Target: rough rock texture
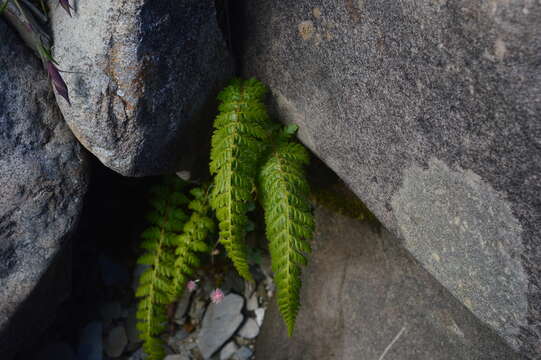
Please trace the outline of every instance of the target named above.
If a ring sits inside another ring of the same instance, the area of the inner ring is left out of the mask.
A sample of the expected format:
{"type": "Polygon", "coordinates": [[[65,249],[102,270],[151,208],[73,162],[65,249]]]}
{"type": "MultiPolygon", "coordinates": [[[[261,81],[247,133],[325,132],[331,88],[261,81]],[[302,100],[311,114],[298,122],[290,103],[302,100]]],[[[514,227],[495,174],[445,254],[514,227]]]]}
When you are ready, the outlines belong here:
{"type": "Polygon", "coordinates": [[[85,160],[81,148],[61,117],[51,87],[40,63],[4,21],[0,18],[0,33],[2,37],[0,44],[0,352],[2,359],[10,359],[14,352],[21,343],[31,341],[39,331],[44,329],[54,317],[54,309],[67,295],[70,287],[69,252],[68,240],[77,223],[87,185],[85,160]]]}
{"type": "Polygon", "coordinates": [[[217,22],[214,0],[159,1],[143,0],[102,0],[77,2],[75,15],[70,18],[55,0],[50,2],[55,45],[54,55],[61,68],[72,72],[63,74],[70,91],[72,107],[59,97],[60,106],[67,122],[81,143],[107,166],[124,175],[137,176],[175,172],[181,165],[181,158],[189,156],[198,145],[194,136],[197,128],[208,126],[210,117],[205,115],[215,108],[208,105],[233,72],[233,65],[217,22]]]}
{"type": "Polygon", "coordinates": [[[322,208],[316,208],[316,233],[312,242],[313,250],[308,267],[303,273],[303,285],[301,291],[301,307],[293,337],[288,339],[287,332],[274,301],[269,309],[256,344],[256,358],[279,360],[372,360],[376,359],[395,360],[512,360],[521,358],[495,333],[474,316],[409,255],[386,230],[376,231],[369,225],[331,212],[322,208]],[[398,339],[385,351],[398,334],[398,339]]]}
{"type": "Polygon", "coordinates": [[[426,269],[479,318],[492,327],[516,349],[535,357],[541,352],[541,142],[541,1],[375,1],[354,0],[274,1],[246,1],[245,55],[243,62],[245,76],[255,76],[270,85],[277,114],[282,120],[300,125],[300,138],[307,145],[346,182],[426,269]]]}

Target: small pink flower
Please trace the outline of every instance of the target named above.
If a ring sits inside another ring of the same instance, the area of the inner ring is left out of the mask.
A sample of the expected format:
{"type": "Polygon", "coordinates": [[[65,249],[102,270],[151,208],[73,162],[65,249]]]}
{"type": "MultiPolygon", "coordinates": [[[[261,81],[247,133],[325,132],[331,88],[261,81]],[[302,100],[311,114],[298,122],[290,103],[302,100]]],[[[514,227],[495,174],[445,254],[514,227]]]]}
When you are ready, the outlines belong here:
{"type": "Polygon", "coordinates": [[[217,304],[221,302],[224,298],[224,294],[222,290],[218,288],[211,292],[210,296],[212,303],[217,304]]]}
{"type": "Polygon", "coordinates": [[[191,281],[188,281],[187,285],[186,285],[189,292],[192,292],[196,290],[197,288],[197,282],[193,280],[189,280],[191,281]]]}

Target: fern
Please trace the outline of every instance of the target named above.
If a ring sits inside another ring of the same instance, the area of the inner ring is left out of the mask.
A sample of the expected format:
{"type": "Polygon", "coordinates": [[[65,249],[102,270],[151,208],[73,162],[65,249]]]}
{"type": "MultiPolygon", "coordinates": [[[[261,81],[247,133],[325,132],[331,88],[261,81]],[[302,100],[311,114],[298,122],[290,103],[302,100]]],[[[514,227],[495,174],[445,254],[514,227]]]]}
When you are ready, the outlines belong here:
{"type": "Polygon", "coordinates": [[[179,297],[185,286],[189,276],[193,274],[193,270],[201,264],[197,253],[207,252],[211,250],[206,241],[205,241],[210,233],[214,232],[215,224],[213,219],[209,216],[210,210],[210,206],[208,202],[208,187],[192,189],[190,193],[194,198],[187,207],[193,211],[189,219],[183,227],[183,233],[176,237],[175,241],[177,257],[175,263],[175,284],[177,295],[179,297]]]}
{"type": "Polygon", "coordinates": [[[147,251],[138,261],[151,266],[142,274],[136,296],[141,298],[138,310],[138,328],[144,341],[144,349],[150,360],[160,360],[165,356],[163,344],[159,336],[165,329],[167,319],[165,306],[175,301],[182,292],[188,279],[200,264],[198,253],[210,251],[206,240],[215,228],[211,210],[215,211],[219,229],[219,239],[240,275],[251,280],[245,236],[251,224],[247,214],[254,204],[256,193],[260,196],[265,215],[266,231],[277,288],[277,300],[280,311],[288,329],[288,334],[292,335],[296,318],[300,305],[301,267],[307,263],[307,255],[310,251],[308,240],[313,236],[314,222],[309,201],[310,191],[304,168],[309,161],[308,151],[293,139],[297,126],[283,128],[270,122],[263,103],[266,87],[254,79],[245,81],[236,79],[219,94],[220,112],[214,123],[215,130],[212,139],[210,171],[214,177],[212,186],[192,189],[193,198],[191,202],[180,192],[185,183],[176,178],[169,178],[168,182],[153,191],[152,203],[153,209],[149,216],[151,226],[144,233],[142,247],[147,251]],[[189,220],[183,208],[189,202],[188,208],[191,213],[189,220]]]}
{"type": "Polygon", "coordinates": [[[175,277],[174,269],[175,261],[174,250],[175,240],[185,223],[187,216],[181,207],[189,201],[181,192],[185,185],[184,181],[175,177],[167,177],[163,185],[151,189],[151,201],[152,209],[147,218],[151,225],[142,234],[143,241],[141,247],[146,251],[138,260],[139,264],[150,265],[140,276],[136,297],[140,298],[137,313],[138,322],[137,327],[141,338],[144,342],[143,347],[150,360],[162,360],[165,354],[162,342],[158,337],[166,328],[166,305],[174,302],[177,290],[173,281],[175,277]]]}
{"type": "Polygon", "coordinates": [[[247,259],[247,251],[244,239],[248,222],[247,212],[249,203],[254,197],[255,181],[261,156],[265,149],[265,141],[269,135],[270,124],[263,101],[266,90],[263,84],[254,79],[244,81],[236,79],[218,95],[221,101],[220,112],[214,123],[215,131],[212,138],[210,172],[215,175],[214,180],[214,186],[211,197],[211,204],[219,221],[219,237],[233,263],[240,275],[249,280],[251,276],[247,259]]]}
{"type": "Polygon", "coordinates": [[[268,156],[259,174],[259,190],[265,214],[266,232],[277,289],[277,304],[288,329],[288,335],[292,335],[297,314],[300,306],[299,293],[301,285],[301,265],[307,265],[306,254],[310,252],[310,247],[307,240],[312,237],[314,229],[314,222],[309,201],[310,190],[303,167],[309,162],[309,154],[303,146],[290,139],[297,127],[288,127],[279,135],[274,148],[268,156]]]}

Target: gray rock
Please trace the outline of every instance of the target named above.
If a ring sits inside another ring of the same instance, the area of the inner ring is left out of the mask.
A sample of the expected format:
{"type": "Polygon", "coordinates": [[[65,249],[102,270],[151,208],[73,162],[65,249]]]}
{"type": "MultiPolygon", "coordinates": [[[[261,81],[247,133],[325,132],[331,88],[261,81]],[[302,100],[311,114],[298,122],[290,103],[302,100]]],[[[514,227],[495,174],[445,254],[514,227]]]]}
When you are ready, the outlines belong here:
{"type": "Polygon", "coordinates": [[[86,327],[82,329],[79,340],[79,344],[77,354],[77,360],[103,360],[103,339],[102,341],[103,333],[103,326],[101,322],[90,322],[86,327]]]}
{"type": "Polygon", "coordinates": [[[233,65],[217,22],[214,0],[161,1],[141,0],[125,1],[109,0],[83,1],[79,3],[73,17],[67,16],[56,0],[50,0],[52,29],[55,41],[54,57],[67,72],[62,74],[70,90],[72,106],[59,99],[61,109],[67,122],[81,143],[108,167],[124,175],[137,176],[173,172],[179,169],[182,155],[187,156],[200,145],[193,135],[198,127],[210,127],[211,110],[216,93],[233,74],[233,65]]]}
{"type": "Polygon", "coordinates": [[[69,344],[65,343],[54,343],[47,346],[34,357],[34,360],[75,360],[75,354],[72,348],[69,344]]]}
{"type": "Polygon", "coordinates": [[[41,63],[1,18],[0,69],[0,352],[2,359],[9,360],[22,344],[28,346],[54,320],[55,310],[68,296],[71,288],[71,257],[70,238],[78,222],[87,185],[87,160],[80,146],[65,124],[57,107],[50,83],[41,63]]]}
{"type": "Polygon", "coordinates": [[[220,352],[220,360],[229,360],[232,356],[239,348],[235,342],[234,341],[230,341],[224,346],[220,352]]]}
{"type": "Polygon", "coordinates": [[[189,306],[190,305],[191,293],[185,290],[178,302],[176,308],[173,320],[178,324],[180,325],[184,324],[186,318],[185,316],[189,306]]]}
{"type": "Polygon", "coordinates": [[[512,346],[531,356],[541,353],[541,200],[541,102],[541,72],[539,68],[541,41],[541,2],[485,1],[456,2],[443,0],[420,2],[415,1],[375,2],[359,0],[262,1],[246,2],[245,53],[243,64],[246,76],[255,76],[270,85],[276,115],[283,120],[300,125],[299,137],[321,159],[339,175],[430,273],[480,319],[497,331],[512,346]]]}
{"type": "Polygon", "coordinates": [[[109,332],[106,338],[104,346],[105,352],[108,356],[113,358],[118,357],[123,353],[128,343],[128,338],[124,326],[116,326],[109,332]]]}
{"type": "Polygon", "coordinates": [[[241,328],[238,333],[238,335],[244,338],[248,339],[252,339],[256,338],[259,333],[259,326],[257,322],[252,318],[248,318],[244,325],[241,328]]]}
{"type": "Polygon", "coordinates": [[[217,304],[210,304],[205,314],[197,341],[202,355],[205,359],[209,359],[235,332],[243,321],[243,316],[241,312],[244,304],[244,298],[233,293],[224,297],[223,301],[217,304]]]}
{"type": "Polygon", "coordinates": [[[258,301],[258,295],[257,293],[253,293],[249,299],[247,301],[246,305],[246,309],[249,311],[254,311],[258,308],[259,304],[258,301]]]}
{"type": "Polygon", "coordinates": [[[516,360],[524,359],[518,355],[492,330],[469,311],[402,248],[398,244],[397,239],[385,230],[376,231],[368,224],[342,216],[320,208],[316,208],[316,233],[312,242],[313,252],[310,257],[308,266],[303,272],[301,295],[301,306],[293,335],[290,339],[274,300],[267,312],[267,318],[262,327],[256,343],[256,358],[279,360],[322,359],[331,360],[371,360],[375,359],[398,360],[516,360]]]}
{"type": "Polygon", "coordinates": [[[272,278],[268,277],[264,280],[265,288],[267,292],[266,294],[268,298],[272,297],[274,294],[276,286],[272,278]]]}
{"type": "Polygon", "coordinates": [[[191,177],[191,172],[187,170],[183,170],[176,173],[177,176],[182,179],[186,181],[190,181],[191,177]]]}
{"type": "Polygon", "coordinates": [[[244,296],[247,301],[248,301],[254,292],[256,288],[256,285],[254,281],[249,281],[245,280],[244,283],[244,296]]]}
{"type": "Polygon", "coordinates": [[[263,322],[265,315],[266,309],[264,308],[259,308],[254,311],[254,312],[256,316],[255,322],[256,320],[257,325],[261,326],[263,323],[263,322]]]}
{"type": "Polygon", "coordinates": [[[252,357],[253,353],[253,351],[249,348],[245,346],[243,346],[233,355],[232,359],[235,360],[248,360],[252,357]]]}

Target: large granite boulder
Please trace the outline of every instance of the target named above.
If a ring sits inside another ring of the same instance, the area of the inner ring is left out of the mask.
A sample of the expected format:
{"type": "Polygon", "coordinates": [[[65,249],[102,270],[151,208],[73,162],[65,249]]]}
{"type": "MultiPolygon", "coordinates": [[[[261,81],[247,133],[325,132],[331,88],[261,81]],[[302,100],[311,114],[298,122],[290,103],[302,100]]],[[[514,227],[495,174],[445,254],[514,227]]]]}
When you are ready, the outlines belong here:
{"type": "Polygon", "coordinates": [[[516,360],[521,358],[495,333],[474,316],[409,255],[388,231],[377,231],[368,224],[331,212],[324,208],[317,208],[316,213],[316,233],[312,242],[313,249],[307,269],[303,272],[303,283],[301,291],[301,306],[294,335],[288,339],[287,332],[274,301],[267,314],[257,341],[255,354],[257,359],[290,360],[378,360],[516,360]]]}
{"type": "Polygon", "coordinates": [[[173,172],[182,166],[182,158],[190,155],[198,145],[194,133],[208,122],[214,106],[207,105],[213,102],[216,94],[233,74],[233,64],[218,24],[214,0],[166,0],[162,1],[140,0],[123,1],[113,0],[77,1],[73,17],[69,17],[55,0],[50,0],[54,46],[54,55],[63,70],[68,70],[63,75],[70,91],[72,106],[58,96],[62,112],[68,124],[80,142],[105,165],[126,176],[139,176],[173,172]]]}
{"type": "Polygon", "coordinates": [[[29,343],[39,331],[44,329],[54,317],[55,307],[68,295],[71,284],[69,262],[69,238],[78,221],[87,185],[86,161],[82,149],[63,120],[47,77],[40,62],[26,47],[10,27],[0,18],[0,33],[2,37],[0,44],[0,350],[1,358],[9,360],[23,342],[29,343]]]}
{"type": "Polygon", "coordinates": [[[482,321],[490,326],[517,350],[534,358],[541,353],[541,80],[541,3],[537,1],[415,1],[313,0],[281,1],[246,1],[245,53],[243,63],[245,76],[255,76],[270,85],[277,114],[282,120],[298,124],[302,141],[343,179],[428,271],[482,321]]]}

